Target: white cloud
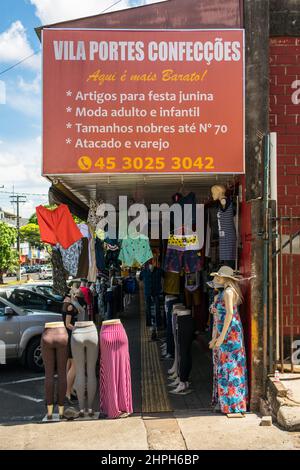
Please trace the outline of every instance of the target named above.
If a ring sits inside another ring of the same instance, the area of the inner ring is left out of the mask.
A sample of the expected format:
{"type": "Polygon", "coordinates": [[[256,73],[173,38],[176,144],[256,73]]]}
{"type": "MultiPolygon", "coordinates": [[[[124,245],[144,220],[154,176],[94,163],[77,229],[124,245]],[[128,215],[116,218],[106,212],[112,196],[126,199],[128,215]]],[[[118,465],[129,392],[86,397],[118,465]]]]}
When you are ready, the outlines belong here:
{"type": "MultiPolygon", "coordinates": [[[[31,4],[36,7],[36,14],[44,25],[63,21],[78,18],[100,14],[102,12],[107,8],[114,4],[117,0],[38,0],[30,0],[31,4]]],[[[158,0],[123,0],[106,11],[109,12],[129,8],[132,6],[138,6],[157,2],[158,0]]]]}
{"type": "MultiPolygon", "coordinates": [[[[33,139],[16,142],[6,142],[0,146],[1,185],[4,185],[4,191],[11,191],[13,186],[16,193],[23,192],[34,194],[47,194],[49,183],[46,179],[41,176],[41,136],[33,139]]],[[[26,204],[21,206],[21,215],[28,218],[34,211],[34,207],[39,204],[47,202],[47,197],[28,196],[26,204]]],[[[9,199],[2,194],[0,204],[4,208],[11,209],[9,199]]]]}
{"type": "MultiPolygon", "coordinates": [[[[21,21],[18,20],[11,24],[11,26],[5,31],[0,34],[0,62],[8,63],[9,64],[18,62],[34,53],[27,36],[26,31],[21,21]]],[[[38,70],[40,69],[40,52],[28,59],[22,63],[23,66],[38,70]]]]}
{"type": "Polygon", "coordinates": [[[5,104],[19,113],[34,118],[41,118],[41,77],[39,72],[34,78],[30,81],[25,80],[22,76],[18,76],[15,80],[7,82],[6,87],[6,102],[5,104]]]}
{"type": "Polygon", "coordinates": [[[28,93],[39,94],[41,93],[41,75],[39,72],[32,81],[27,81],[21,76],[18,77],[18,87],[20,90],[28,93]]]}

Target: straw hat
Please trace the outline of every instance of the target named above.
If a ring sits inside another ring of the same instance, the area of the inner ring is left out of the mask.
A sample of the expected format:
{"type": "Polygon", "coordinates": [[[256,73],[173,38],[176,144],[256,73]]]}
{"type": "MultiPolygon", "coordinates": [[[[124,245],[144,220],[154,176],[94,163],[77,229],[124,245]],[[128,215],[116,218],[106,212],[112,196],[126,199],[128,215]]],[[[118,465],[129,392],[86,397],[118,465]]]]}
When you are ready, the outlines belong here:
{"type": "Polygon", "coordinates": [[[228,266],[223,266],[217,271],[219,272],[214,272],[209,275],[213,276],[217,276],[231,279],[235,281],[241,281],[242,279],[242,277],[236,273],[233,269],[228,266]]]}

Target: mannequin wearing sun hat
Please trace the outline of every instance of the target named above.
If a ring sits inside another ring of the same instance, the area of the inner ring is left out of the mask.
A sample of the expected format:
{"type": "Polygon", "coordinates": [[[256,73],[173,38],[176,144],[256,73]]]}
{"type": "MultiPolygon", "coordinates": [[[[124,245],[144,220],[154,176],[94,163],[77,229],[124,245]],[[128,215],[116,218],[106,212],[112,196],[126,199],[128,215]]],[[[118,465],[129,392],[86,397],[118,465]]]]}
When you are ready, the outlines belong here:
{"type": "Polygon", "coordinates": [[[222,266],[218,272],[210,273],[214,278],[214,282],[224,286],[224,290],[220,291],[216,297],[212,307],[212,312],[214,316],[214,327],[213,336],[209,346],[213,351],[214,373],[213,401],[213,405],[220,407],[221,412],[226,413],[246,413],[248,396],[247,375],[246,358],[242,325],[238,311],[238,305],[242,303],[243,299],[239,285],[241,278],[229,266],[222,266]]]}

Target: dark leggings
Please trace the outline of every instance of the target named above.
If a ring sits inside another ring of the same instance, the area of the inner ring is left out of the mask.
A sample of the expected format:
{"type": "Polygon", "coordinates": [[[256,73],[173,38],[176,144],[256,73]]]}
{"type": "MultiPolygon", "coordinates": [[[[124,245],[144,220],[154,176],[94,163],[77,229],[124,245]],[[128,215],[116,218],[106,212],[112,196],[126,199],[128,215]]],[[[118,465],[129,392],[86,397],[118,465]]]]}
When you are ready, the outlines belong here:
{"type": "Polygon", "coordinates": [[[42,355],[45,368],[45,393],[47,405],[52,405],[55,403],[54,398],[54,384],[55,364],[57,369],[58,379],[58,405],[63,406],[67,387],[66,368],[68,357],[68,334],[65,327],[61,327],[57,328],[48,328],[44,330],[41,341],[42,355]]]}
{"type": "Polygon", "coordinates": [[[178,335],[179,357],[179,374],[181,382],[186,382],[189,380],[189,376],[191,372],[192,366],[192,355],[191,351],[194,334],[194,324],[193,319],[191,315],[185,315],[183,316],[177,315],[178,335]]]}

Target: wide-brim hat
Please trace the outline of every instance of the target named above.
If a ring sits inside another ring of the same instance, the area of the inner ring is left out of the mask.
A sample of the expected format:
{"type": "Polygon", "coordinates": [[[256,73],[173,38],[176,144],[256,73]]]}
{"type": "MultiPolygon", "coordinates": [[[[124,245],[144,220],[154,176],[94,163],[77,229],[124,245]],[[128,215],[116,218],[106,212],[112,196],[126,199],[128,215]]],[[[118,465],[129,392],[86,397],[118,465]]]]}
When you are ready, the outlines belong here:
{"type": "Polygon", "coordinates": [[[242,280],[242,276],[241,276],[234,271],[233,269],[228,266],[222,266],[217,272],[213,272],[209,275],[212,276],[217,276],[231,279],[235,281],[240,281],[242,280]]]}

